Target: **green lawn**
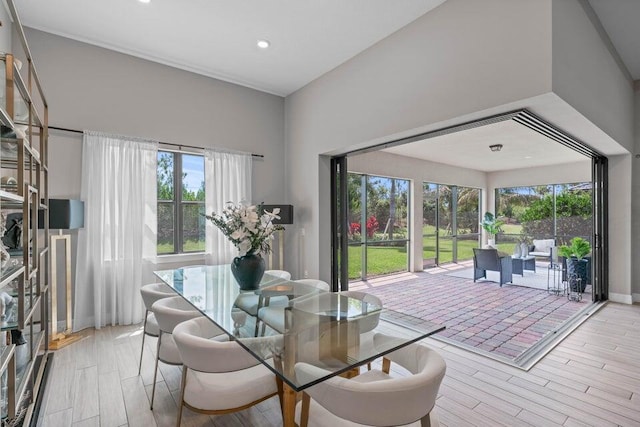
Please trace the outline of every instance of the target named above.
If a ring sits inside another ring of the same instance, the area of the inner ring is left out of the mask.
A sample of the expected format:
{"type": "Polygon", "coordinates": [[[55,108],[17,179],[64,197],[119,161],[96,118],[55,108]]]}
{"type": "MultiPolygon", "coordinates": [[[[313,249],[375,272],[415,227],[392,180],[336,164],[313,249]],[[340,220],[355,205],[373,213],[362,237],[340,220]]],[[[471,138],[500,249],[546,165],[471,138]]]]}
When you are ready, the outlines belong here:
{"type": "MultiPolygon", "coordinates": [[[[407,265],[407,255],[405,247],[369,247],[367,261],[367,276],[379,275],[402,271],[406,271],[407,265]]],[[[436,255],[436,247],[435,227],[427,225],[423,227],[423,250],[423,259],[433,259],[436,255]]],[[[360,246],[349,246],[349,279],[357,279],[361,278],[361,258],[362,254],[360,246]]],[[[446,230],[440,230],[440,256],[438,261],[441,264],[453,261],[452,242],[446,230]]],[[[457,260],[462,261],[473,259],[473,249],[478,247],[477,239],[463,240],[459,236],[457,260]]],[[[503,226],[504,232],[509,234],[520,235],[521,225],[508,224],[503,226]]],[[[499,250],[508,254],[512,253],[515,243],[510,242],[496,244],[499,250]]]]}
{"type": "MultiPolygon", "coordinates": [[[[369,247],[367,251],[367,262],[368,276],[372,276],[393,273],[393,272],[406,271],[408,264],[406,247],[369,247]]],[[[361,246],[349,246],[349,279],[359,279],[361,276],[361,246]]]]}
{"type": "MultiPolygon", "coordinates": [[[[205,251],[205,242],[200,240],[187,240],[184,245],[184,249],[183,252],[201,252],[205,251]]],[[[157,243],[157,255],[170,254],[174,252],[173,243],[157,243]]]]}

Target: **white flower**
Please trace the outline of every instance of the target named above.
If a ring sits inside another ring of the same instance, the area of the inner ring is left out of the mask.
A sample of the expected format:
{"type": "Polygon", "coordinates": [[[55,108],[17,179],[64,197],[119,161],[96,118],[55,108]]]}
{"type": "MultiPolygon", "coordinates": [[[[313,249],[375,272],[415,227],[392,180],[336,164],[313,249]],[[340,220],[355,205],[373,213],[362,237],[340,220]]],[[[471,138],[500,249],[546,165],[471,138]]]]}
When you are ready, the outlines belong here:
{"type": "Polygon", "coordinates": [[[278,215],[281,209],[277,208],[270,212],[259,210],[256,206],[251,205],[227,203],[221,215],[214,213],[206,217],[214,223],[221,231],[237,248],[241,257],[249,253],[269,253],[271,250],[271,242],[274,231],[282,229],[282,226],[273,224],[273,219],[281,219],[278,215]]]}
{"type": "Polygon", "coordinates": [[[251,244],[250,240],[246,239],[240,242],[237,247],[240,253],[241,254],[238,255],[243,256],[247,254],[251,248],[251,244]]]}
{"type": "Polygon", "coordinates": [[[243,230],[237,229],[239,230],[235,230],[230,236],[231,239],[234,240],[242,240],[246,238],[246,234],[243,230]]]}

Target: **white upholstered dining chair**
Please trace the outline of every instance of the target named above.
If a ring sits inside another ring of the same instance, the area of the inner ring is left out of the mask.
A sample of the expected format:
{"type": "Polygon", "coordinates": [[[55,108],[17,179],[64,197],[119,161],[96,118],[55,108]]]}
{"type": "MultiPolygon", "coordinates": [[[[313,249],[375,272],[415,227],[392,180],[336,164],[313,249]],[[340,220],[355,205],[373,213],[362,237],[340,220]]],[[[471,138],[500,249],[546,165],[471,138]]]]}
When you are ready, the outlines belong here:
{"type": "MultiPolygon", "coordinates": [[[[284,318],[285,314],[285,308],[289,305],[290,301],[287,300],[286,304],[282,303],[276,304],[269,304],[269,306],[260,308],[258,312],[258,320],[261,321],[279,333],[283,333],[285,330],[285,322],[284,318]]],[[[321,292],[330,292],[330,285],[322,280],[312,279],[300,279],[292,281],[294,282],[306,285],[313,289],[319,290],[321,292]]],[[[297,300],[307,297],[304,295],[296,297],[297,300]]]]}
{"type": "MultiPolygon", "coordinates": [[[[440,385],[445,375],[446,365],[442,357],[435,351],[421,344],[412,344],[386,355],[382,370],[372,370],[350,379],[339,377],[330,378],[305,390],[302,400],[296,407],[296,420],[300,427],[383,426],[418,425],[425,427],[433,427],[439,425],[433,410],[440,385]],[[404,377],[390,377],[389,372],[389,361],[397,363],[409,371],[411,375],[404,377]]],[[[317,378],[329,373],[323,369],[304,363],[298,363],[295,367],[296,374],[301,380],[317,378]]],[[[375,334],[373,343],[388,338],[381,334],[375,334]]]]}
{"type": "MultiPolygon", "coordinates": [[[[156,353],[156,358],[151,399],[150,405],[150,409],[153,409],[158,368],[159,361],[172,365],[182,365],[182,361],[172,334],[175,327],[182,322],[198,317],[202,317],[202,314],[198,311],[181,296],[175,296],[158,300],[152,305],[152,309],[158,324],[159,330],[156,353]]],[[[217,335],[224,333],[219,329],[217,335]]]]}
{"type": "MultiPolygon", "coordinates": [[[[184,365],[183,370],[178,414],[176,425],[180,427],[183,405],[198,413],[212,414],[224,414],[243,410],[277,394],[280,388],[273,373],[235,341],[222,342],[208,339],[218,329],[208,318],[196,318],[182,323],[175,328],[173,335],[182,361],[184,365]]],[[[253,342],[250,346],[263,345],[281,346],[281,335],[264,338],[249,338],[246,342],[253,342]]]]}
{"type": "Polygon", "coordinates": [[[164,298],[175,296],[177,296],[177,293],[167,285],[163,283],[154,283],[143,286],[140,290],[141,296],[146,309],[145,314],[141,349],[140,353],[139,370],[138,375],[140,375],[144,348],[145,338],[147,336],[158,337],[159,333],[158,325],[155,316],[151,310],[152,305],[157,301],[164,298]]]}

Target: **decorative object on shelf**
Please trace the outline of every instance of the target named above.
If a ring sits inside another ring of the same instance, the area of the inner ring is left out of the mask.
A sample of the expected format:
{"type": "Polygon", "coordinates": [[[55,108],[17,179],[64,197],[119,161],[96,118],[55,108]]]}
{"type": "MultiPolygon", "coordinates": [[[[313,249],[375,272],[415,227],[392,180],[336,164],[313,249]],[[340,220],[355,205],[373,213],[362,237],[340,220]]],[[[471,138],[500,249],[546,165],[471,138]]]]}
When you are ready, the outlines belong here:
{"type": "Polygon", "coordinates": [[[22,243],[23,219],[22,212],[16,212],[6,215],[6,221],[2,221],[5,226],[5,231],[2,235],[2,243],[9,249],[20,249],[22,243]]]}
{"type": "Polygon", "coordinates": [[[228,203],[226,207],[221,214],[214,213],[204,216],[216,226],[239,251],[239,256],[234,259],[231,265],[231,270],[239,285],[242,290],[248,290],[257,289],[265,269],[265,262],[260,254],[269,254],[271,250],[271,242],[274,232],[284,228],[272,221],[280,219],[280,211],[277,207],[270,212],[265,210],[262,206],[228,203]]]}
{"type": "Polygon", "coordinates": [[[10,310],[13,305],[13,299],[9,294],[5,292],[1,292],[0,295],[0,319],[3,323],[6,319],[6,314],[7,310],[10,310]]]}
{"type": "MultiPolygon", "coordinates": [[[[8,264],[10,259],[10,255],[1,241],[0,243],[0,272],[5,270],[5,268],[8,264]]],[[[6,229],[6,218],[4,213],[0,213],[0,236],[4,236],[6,229]]],[[[4,311],[2,314],[4,315],[4,311]]]]}
{"type": "MultiPolygon", "coordinates": [[[[49,229],[59,229],[59,234],[52,234],[50,238],[51,292],[51,316],[52,320],[50,348],[56,350],[79,340],[82,336],[72,333],[72,306],[71,301],[72,297],[71,268],[71,234],[62,234],[62,230],[80,229],[84,227],[84,202],[79,200],[59,199],[49,199],[49,229]],[[57,327],[58,319],[57,294],[57,241],[63,241],[65,249],[66,309],[66,328],[62,333],[58,333],[57,327]]],[[[44,212],[42,212],[39,222],[44,226],[44,212]]]]}
{"type": "Polygon", "coordinates": [[[500,220],[494,216],[492,212],[486,212],[482,221],[480,224],[486,232],[488,236],[488,241],[487,246],[490,247],[495,248],[495,235],[502,231],[501,226],[504,225],[504,221],[500,220]]]}
{"type": "MultiPolygon", "coordinates": [[[[268,205],[264,204],[263,209],[267,211],[272,212],[279,208],[279,219],[273,218],[272,223],[276,225],[289,225],[293,224],[293,218],[294,214],[292,205],[268,205]]],[[[277,237],[273,240],[277,240],[278,258],[278,266],[280,270],[284,270],[284,227],[277,232],[277,237]]],[[[269,268],[273,270],[273,254],[269,258],[269,268]]]]}
{"type": "MultiPolygon", "coordinates": [[[[586,287],[588,279],[588,260],[583,257],[587,256],[591,251],[591,246],[588,241],[580,237],[575,237],[571,240],[569,245],[563,245],[558,248],[559,255],[566,258],[567,272],[567,277],[575,277],[574,287],[579,286],[579,290],[582,294],[586,287]]],[[[574,289],[570,289],[570,291],[575,291],[574,289]]]]}
{"type": "Polygon", "coordinates": [[[4,177],[0,178],[0,184],[2,184],[4,186],[14,187],[17,186],[17,181],[15,177],[11,176],[2,176],[4,177]]]}

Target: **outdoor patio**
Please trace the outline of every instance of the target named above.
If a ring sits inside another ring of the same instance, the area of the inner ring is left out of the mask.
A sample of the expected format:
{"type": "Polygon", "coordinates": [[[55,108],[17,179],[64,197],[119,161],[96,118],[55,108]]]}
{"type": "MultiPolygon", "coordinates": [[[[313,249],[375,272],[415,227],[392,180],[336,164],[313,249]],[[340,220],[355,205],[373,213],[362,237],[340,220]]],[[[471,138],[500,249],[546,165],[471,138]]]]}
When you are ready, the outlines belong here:
{"type": "Polygon", "coordinates": [[[474,283],[473,279],[454,276],[465,276],[464,271],[474,265],[468,263],[452,264],[416,273],[403,273],[350,283],[350,290],[362,290],[380,297],[388,308],[429,321],[446,325],[446,330],[434,337],[497,359],[517,365],[523,354],[552,331],[557,331],[562,324],[591,304],[590,285],[585,291],[581,302],[569,301],[567,297],[550,294],[546,291],[546,263],[537,263],[538,283],[534,285],[535,274],[526,270],[523,279],[514,274],[514,283],[500,287],[498,283],[490,280],[480,280],[474,283]],[[518,279],[528,285],[518,285],[518,279]],[[544,282],[540,282],[544,271],[544,282]]]}

